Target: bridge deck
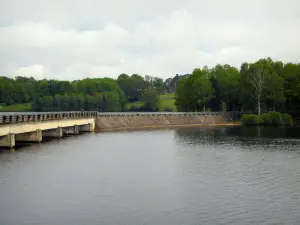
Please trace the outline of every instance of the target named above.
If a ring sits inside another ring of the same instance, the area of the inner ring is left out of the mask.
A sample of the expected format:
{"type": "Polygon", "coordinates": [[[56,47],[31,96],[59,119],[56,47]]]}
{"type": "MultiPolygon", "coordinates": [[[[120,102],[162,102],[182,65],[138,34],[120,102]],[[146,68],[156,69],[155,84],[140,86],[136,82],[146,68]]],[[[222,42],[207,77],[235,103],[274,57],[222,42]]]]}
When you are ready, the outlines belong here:
{"type": "Polygon", "coordinates": [[[95,117],[97,116],[97,112],[93,111],[88,111],[84,112],[78,111],[71,111],[67,112],[1,112],[0,115],[0,124],[9,124],[20,123],[37,122],[41,121],[58,120],[68,119],[83,118],[95,117]]]}

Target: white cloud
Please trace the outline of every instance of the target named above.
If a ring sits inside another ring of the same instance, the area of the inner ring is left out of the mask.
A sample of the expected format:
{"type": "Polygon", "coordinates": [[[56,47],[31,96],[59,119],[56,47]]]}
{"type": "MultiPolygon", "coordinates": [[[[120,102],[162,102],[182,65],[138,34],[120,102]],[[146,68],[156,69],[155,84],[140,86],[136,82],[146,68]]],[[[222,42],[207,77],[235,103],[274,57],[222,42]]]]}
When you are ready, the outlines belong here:
{"type": "Polygon", "coordinates": [[[227,63],[238,66],[245,61],[253,61],[259,58],[270,56],[276,60],[293,61],[299,61],[300,55],[300,43],[297,39],[300,35],[300,4],[297,0],[259,1],[231,0],[227,1],[217,0],[188,1],[170,0],[163,1],[129,0],[121,2],[116,0],[107,2],[92,0],[79,0],[75,1],[67,0],[55,1],[38,0],[16,1],[0,0],[1,5],[0,32],[0,72],[5,75],[12,76],[18,75],[33,76],[37,78],[76,79],[87,77],[116,77],[121,73],[133,73],[146,74],[165,78],[173,76],[177,73],[189,73],[196,67],[213,66],[217,63],[227,63]]]}
{"type": "Polygon", "coordinates": [[[19,67],[15,72],[15,76],[33,77],[37,79],[42,79],[47,78],[50,74],[48,69],[43,65],[38,64],[34,64],[29,66],[19,67]]]}

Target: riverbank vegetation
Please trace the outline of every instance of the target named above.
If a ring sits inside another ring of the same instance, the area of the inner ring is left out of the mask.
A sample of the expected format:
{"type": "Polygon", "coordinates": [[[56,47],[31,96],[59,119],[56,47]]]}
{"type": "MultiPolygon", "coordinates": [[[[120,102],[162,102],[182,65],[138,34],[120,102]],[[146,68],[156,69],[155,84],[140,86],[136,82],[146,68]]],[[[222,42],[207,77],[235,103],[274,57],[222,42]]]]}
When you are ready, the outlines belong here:
{"type": "Polygon", "coordinates": [[[17,77],[13,79],[5,77],[0,77],[0,110],[8,111],[23,105],[32,106],[31,110],[38,111],[90,110],[107,111],[223,111],[248,111],[258,115],[272,111],[294,114],[300,114],[300,64],[285,63],[268,58],[249,63],[245,62],[239,68],[229,65],[217,65],[211,68],[206,66],[194,69],[190,74],[176,75],[165,80],[158,77],[146,76],[135,74],[131,75],[123,74],[119,75],[117,79],[107,78],[88,78],[74,81],[42,80],[37,80],[31,77],[17,77]]]}
{"type": "Polygon", "coordinates": [[[291,115],[285,113],[273,112],[267,112],[269,113],[264,113],[259,115],[257,114],[246,114],[242,116],[241,121],[243,125],[262,125],[267,126],[272,125],[286,125],[288,126],[293,125],[293,119],[291,115]]]}
{"type": "Polygon", "coordinates": [[[204,110],[219,111],[240,111],[240,110],[253,112],[259,115],[263,112],[275,111],[284,112],[299,112],[300,104],[300,65],[290,63],[284,64],[281,62],[274,62],[271,58],[261,59],[253,63],[243,63],[239,70],[229,65],[218,65],[210,69],[206,67],[195,69],[190,76],[187,76],[179,80],[176,91],[176,105],[178,110],[183,111],[200,111],[204,110]]]}

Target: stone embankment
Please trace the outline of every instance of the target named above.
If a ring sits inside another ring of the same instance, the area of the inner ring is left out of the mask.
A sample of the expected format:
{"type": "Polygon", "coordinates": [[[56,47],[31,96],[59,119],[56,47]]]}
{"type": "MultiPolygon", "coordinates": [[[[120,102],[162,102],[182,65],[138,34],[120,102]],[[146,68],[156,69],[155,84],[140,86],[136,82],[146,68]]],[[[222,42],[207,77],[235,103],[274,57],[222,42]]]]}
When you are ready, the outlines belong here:
{"type": "Polygon", "coordinates": [[[239,123],[234,122],[236,119],[236,115],[230,114],[223,114],[200,114],[196,115],[190,114],[145,114],[113,115],[98,115],[95,126],[95,131],[98,132],[104,131],[125,130],[140,129],[163,128],[183,126],[189,126],[212,125],[239,125],[239,123]]]}

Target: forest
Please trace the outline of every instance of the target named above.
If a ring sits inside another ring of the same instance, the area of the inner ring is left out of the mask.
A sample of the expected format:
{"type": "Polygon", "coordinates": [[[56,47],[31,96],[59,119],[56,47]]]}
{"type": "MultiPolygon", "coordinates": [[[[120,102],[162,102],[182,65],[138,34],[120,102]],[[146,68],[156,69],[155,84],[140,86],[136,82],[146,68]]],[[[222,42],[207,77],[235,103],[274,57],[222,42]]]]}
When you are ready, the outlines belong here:
{"type": "MultiPolygon", "coordinates": [[[[159,111],[159,96],[170,92],[175,94],[175,104],[178,111],[250,111],[259,114],[266,112],[273,111],[295,114],[300,114],[300,64],[292,63],[284,63],[280,61],[273,61],[270,57],[250,63],[243,63],[239,68],[229,65],[223,65],[219,64],[211,68],[206,67],[196,68],[188,74],[174,76],[165,80],[158,77],[144,76],[137,74],[130,75],[120,74],[117,79],[107,78],[88,78],[81,80],[68,81],[52,80],[36,80],[32,77],[15,77],[14,79],[6,77],[0,77],[0,105],[7,106],[24,103],[31,103],[33,111],[66,111],[77,110],[118,111],[159,111]],[[134,106],[127,108],[126,103],[142,102],[139,107],[134,106]]],[[[164,108],[163,111],[171,111],[171,108],[164,108]]]]}

